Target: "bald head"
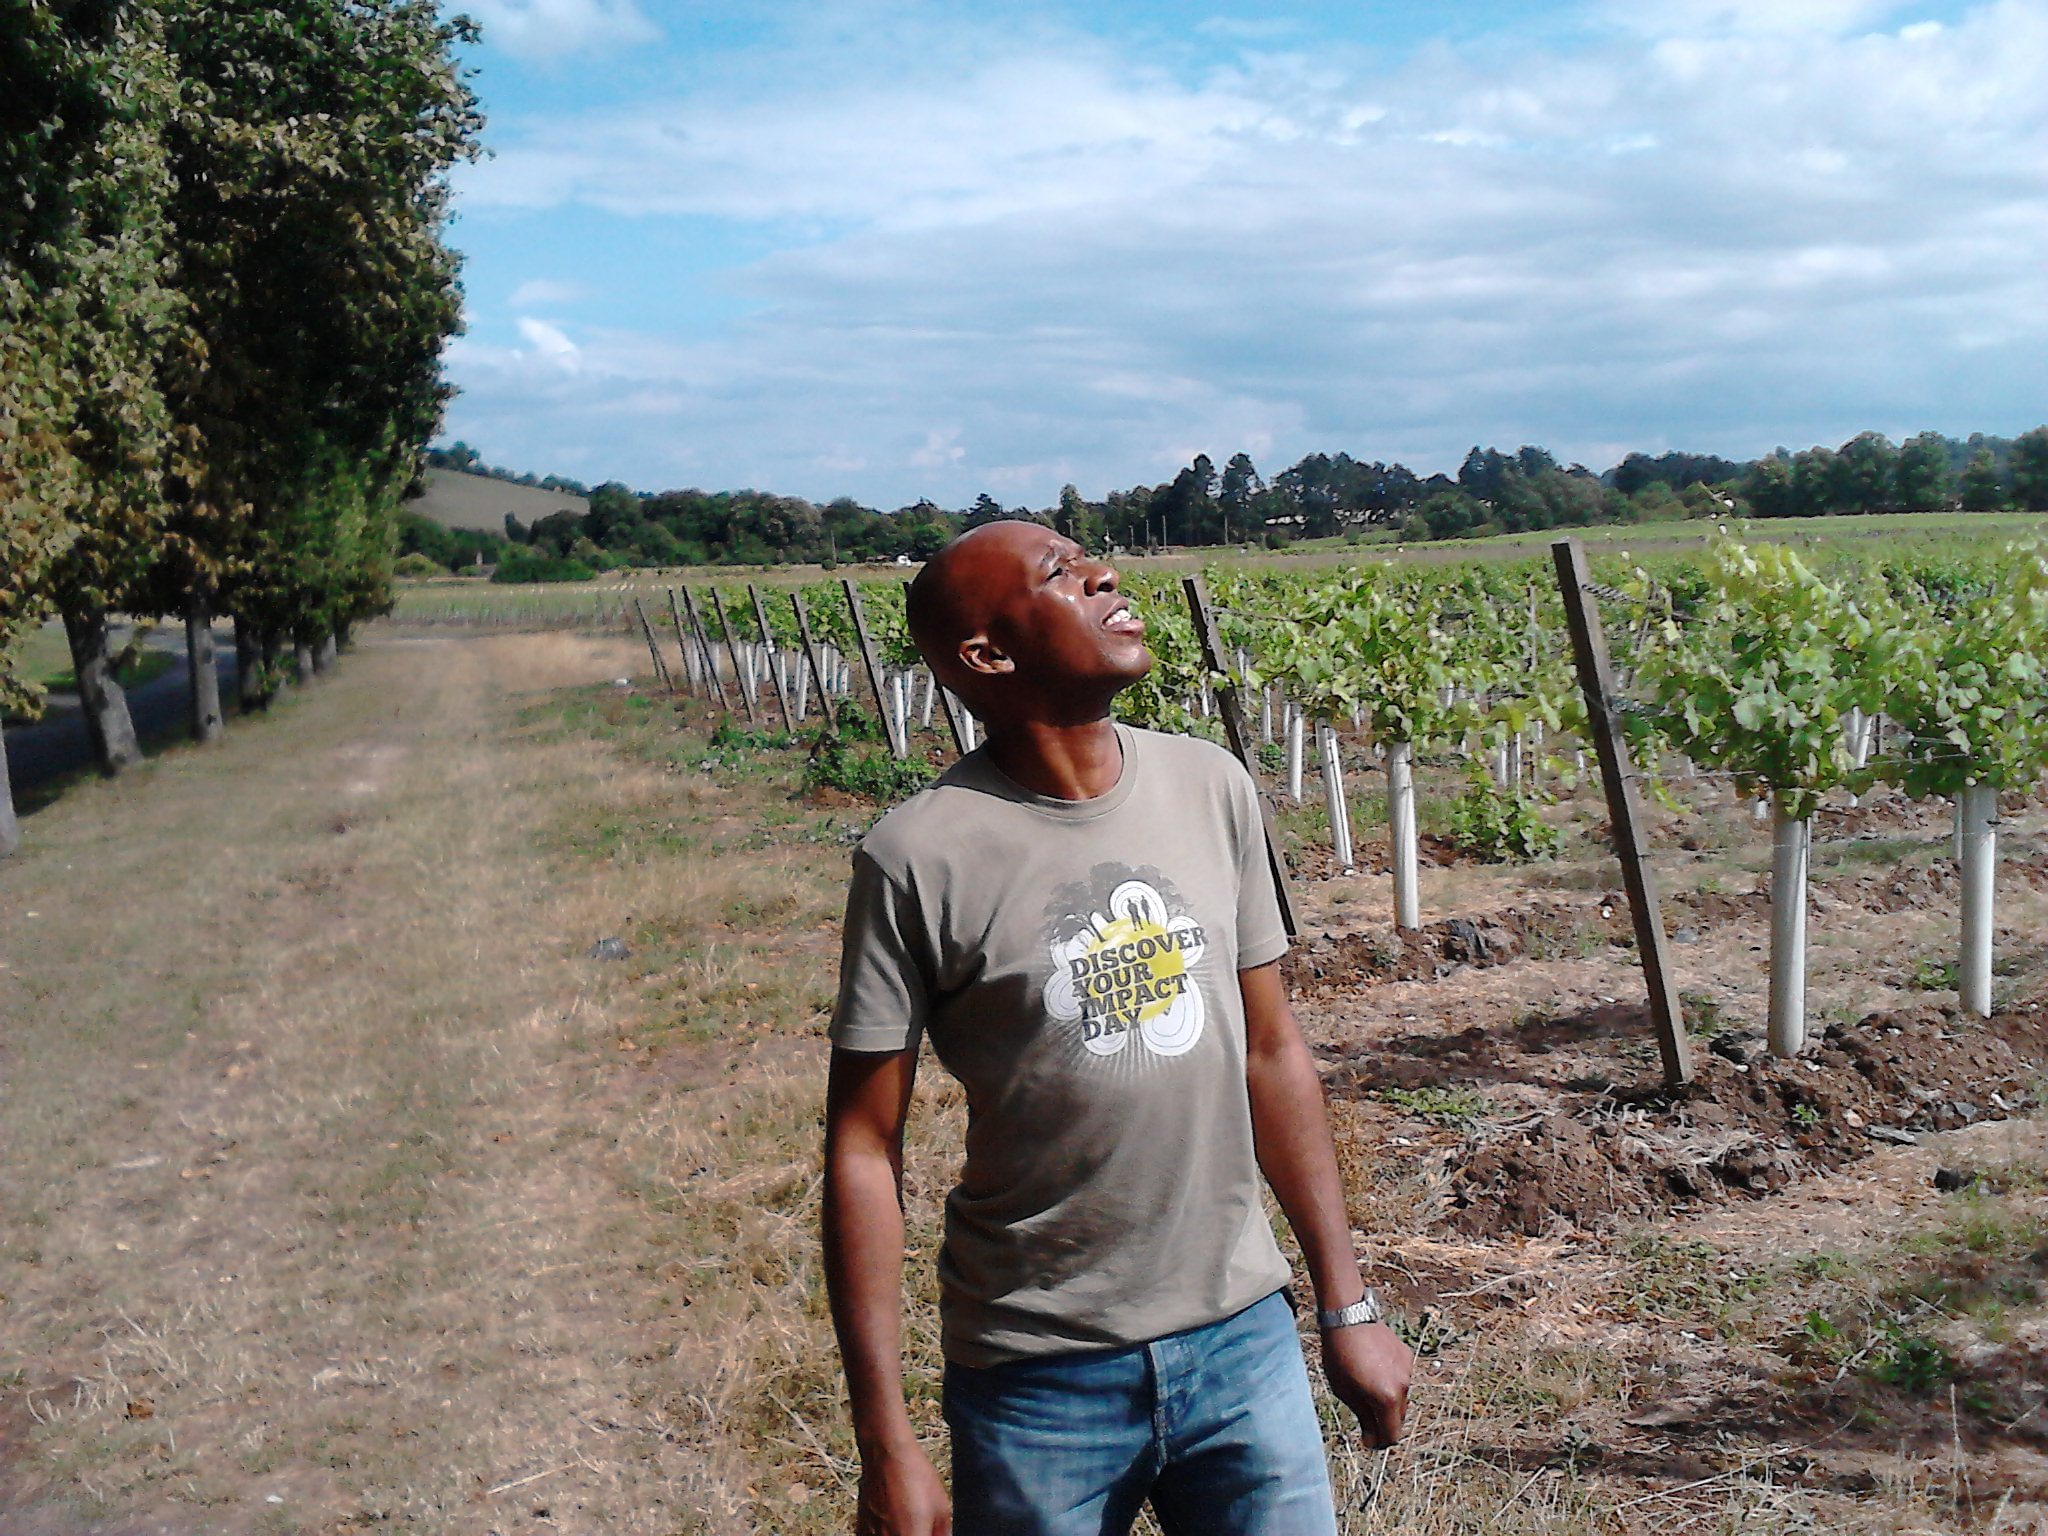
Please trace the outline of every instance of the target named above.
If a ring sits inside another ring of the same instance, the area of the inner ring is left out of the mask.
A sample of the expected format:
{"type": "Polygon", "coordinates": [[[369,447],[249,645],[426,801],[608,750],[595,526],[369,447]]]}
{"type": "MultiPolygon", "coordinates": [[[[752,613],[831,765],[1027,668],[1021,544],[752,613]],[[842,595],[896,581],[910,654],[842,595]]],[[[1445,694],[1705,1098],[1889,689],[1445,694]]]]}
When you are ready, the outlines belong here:
{"type": "Polygon", "coordinates": [[[932,670],[951,686],[961,663],[957,652],[961,643],[985,631],[1001,599],[1016,586],[1056,536],[1041,525],[1020,520],[994,521],[958,536],[929,560],[910,584],[906,597],[906,620],[914,643],[932,670]]]}
{"type": "Polygon", "coordinates": [[[936,676],[987,720],[993,712],[1032,710],[1053,699],[1079,701],[1099,693],[1103,709],[1114,692],[1145,673],[1152,661],[1142,642],[1143,628],[1119,594],[1117,573],[1053,530],[1033,522],[1014,520],[988,523],[959,537],[934,556],[912,582],[906,597],[906,615],[913,640],[936,676]]]}

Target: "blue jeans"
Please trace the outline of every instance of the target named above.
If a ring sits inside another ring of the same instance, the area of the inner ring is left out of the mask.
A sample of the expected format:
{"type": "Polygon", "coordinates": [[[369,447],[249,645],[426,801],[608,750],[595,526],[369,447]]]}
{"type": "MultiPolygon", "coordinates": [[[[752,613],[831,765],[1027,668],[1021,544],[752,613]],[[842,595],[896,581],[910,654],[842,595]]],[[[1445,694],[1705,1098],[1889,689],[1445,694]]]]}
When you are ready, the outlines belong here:
{"type": "Polygon", "coordinates": [[[1166,1536],[1336,1536],[1324,1448],[1291,1309],[1278,1292],[1231,1318],[1130,1348],[1029,1359],[984,1369],[947,1365],[943,1406],[951,1432],[955,1536],[1124,1536],[1147,1498],[1166,1536]]]}

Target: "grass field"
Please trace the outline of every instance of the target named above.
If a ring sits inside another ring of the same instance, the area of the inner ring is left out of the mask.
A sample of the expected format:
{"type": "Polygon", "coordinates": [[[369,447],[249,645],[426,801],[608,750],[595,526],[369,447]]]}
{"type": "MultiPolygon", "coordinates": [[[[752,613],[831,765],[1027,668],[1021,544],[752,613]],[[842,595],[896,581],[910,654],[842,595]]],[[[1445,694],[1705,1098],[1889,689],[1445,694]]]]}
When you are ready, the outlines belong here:
{"type": "MultiPolygon", "coordinates": [[[[31,1533],[629,1533],[846,1531],[854,1472],[814,1242],[822,1049],[847,851],[876,809],[803,792],[801,748],[709,737],[707,717],[644,692],[645,650],[611,636],[376,627],[331,675],[210,749],[178,751],[119,781],[86,783],[29,819],[0,904],[0,1013],[7,1021],[0,1174],[0,1531],[31,1533]],[[630,958],[591,958],[613,936],[630,958]]],[[[2046,1414],[2048,1140],[2027,1117],[1928,1136],[1755,1201],[1530,1237],[1443,1227],[1445,1160],[1476,1138],[1514,1134],[1547,1089],[1419,1051],[1432,1039],[1576,1016],[1637,986],[1628,952],[1583,934],[1510,965],[1310,992],[1299,1006],[1330,1080],[1360,1250],[1423,1349],[1410,1443],[1387,1459],[1351,1450],[1330,1413],[1346,1534],[2034,1531],[2048,1514],[2048,1462],[2027,1428],[2046,1414]],[[1434,1086],[1359,1088],[1362,1050],[1378,1061],[1442,1061],[1434,1086]],[[1931,1183],[1938,1165],[1976,1174],[1950,1194],[1931,1183]]],[[[1814,1010],[1830,1016],[1941,984],[1914,961],[1942,951],[1948,915],[1910,907],[1877,919],[1841,899],[1817,920],[1814,1010]]],[[[963,1107],[936,1069],[921,1084],[908,1163],[911,1388],[919,1424],[937,1439],[931,1263],[963,1107]]],[[[1555,864],[1430,870],[1424,921],[1542,898],[1594,918],[1611,877],[1598,845],[1578,837],[1555,864]]],[[[1672,857],[1673,888],[1716,900],[1755,876],[1745,810],[1722,797],[1691,815],[1703,852],[1672,857]]],[[[1757,1008],[1756,926],[1739,916],[1685,947],[1686,981],[1738,1020],[1757,1008]]],[[[1320,873],[1301,887],[1314,934],[1376,933],[1386,902],[1377,879],[1320,873]]],[[[1903,882],[1939,854],[1939,828],[1821,852],[1816,879],[1879,870],[1903,882]]],[[[2038,934],[2045,898],[2015,891],[2003,916],[2015,954],[2038,934]]],[[[2028,811],[2011,838],[2048,841],[2048,814],[2028,811]]],[[[1644,1042],[1619,1041],[1615,1061],[1648,1063],[1644,1042]]]]}

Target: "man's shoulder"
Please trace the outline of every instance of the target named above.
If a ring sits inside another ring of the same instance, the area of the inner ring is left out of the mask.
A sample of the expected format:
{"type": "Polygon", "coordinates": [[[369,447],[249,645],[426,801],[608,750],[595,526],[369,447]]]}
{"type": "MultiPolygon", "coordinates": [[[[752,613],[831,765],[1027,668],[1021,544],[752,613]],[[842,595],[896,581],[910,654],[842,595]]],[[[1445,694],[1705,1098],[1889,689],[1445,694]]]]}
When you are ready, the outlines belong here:
{"type": "Polygon", "coordinates": [[[1148,774],[1155,774],[1171,782],[1182,793],[1204,782],[1229,787],[1249,778],[1240,762],[1228,749],[1198,736],[1169,733],[1134,727],[1125,727],[1136,740],[1148,774]]]}
{"type": "Polygon", "coordinates": [[[973,788],[971,775],[960,772],[963,765],[958,762],[932,783],[883,815],[860,840],[859,852],[879,865],[886,872],[899,878],[923,855],[949,847],[988,807],[989,797],[973,788]]]}

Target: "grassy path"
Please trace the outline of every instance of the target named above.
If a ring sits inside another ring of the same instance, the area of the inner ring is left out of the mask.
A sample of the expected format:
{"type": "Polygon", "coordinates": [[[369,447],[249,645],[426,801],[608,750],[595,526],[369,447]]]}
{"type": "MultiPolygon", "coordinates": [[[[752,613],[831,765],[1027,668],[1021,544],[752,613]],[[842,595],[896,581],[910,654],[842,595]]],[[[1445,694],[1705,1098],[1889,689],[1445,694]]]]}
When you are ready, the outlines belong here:
{"type": "Polygon", "coordinates": [[[619,765],[572,742],[541,743],[510,730],[509,689],[611,675],[622,659],[605,643],[516,636],[492,642],[373,642],[277,717],[240,727],[220,751],[179,753],[122,783],[88,786],[30,822],[28,851],[0,876],[0,1014],[6,1018],[0,1193],[0,1494],[56,1530],[313,1531],[364,1523],[418,1531],[689,1529],[722,1498],[707,1448],[676,1431],[674,1403],[704,1389],[701,1364],[604,1137],[618,989],[603,963],[581,957],[621,916],[600,878],[562,879],[535,839],[569,805],[601,805],[618,792],[619,765]]]}

